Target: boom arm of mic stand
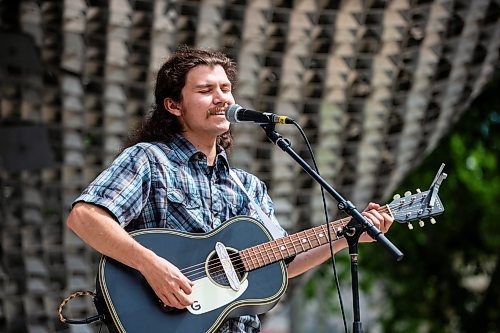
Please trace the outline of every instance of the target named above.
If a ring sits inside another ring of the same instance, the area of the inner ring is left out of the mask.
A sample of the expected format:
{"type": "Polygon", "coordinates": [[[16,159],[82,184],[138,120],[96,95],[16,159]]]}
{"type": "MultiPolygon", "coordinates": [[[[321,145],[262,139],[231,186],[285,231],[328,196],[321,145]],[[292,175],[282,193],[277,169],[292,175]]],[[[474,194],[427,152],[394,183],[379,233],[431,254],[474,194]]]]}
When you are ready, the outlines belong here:
{"type": "Polygon", "coordinates": [[[338,202],[338,208],[351,216],[363,226],[364,226],[368,234],[375,240],[382,245],[399,261],[404,257],[403,253],[389,240],[385,236],[377,227],[367,221],[360,212],[356,210],[353,204],[345,199],[315,171],[294,151],[289,140],[285,139],[278,133],[274,130],[275,126],[274,124],[265,124],[261,126],[270,140],[288,154],[316,181],[338,202]]]}

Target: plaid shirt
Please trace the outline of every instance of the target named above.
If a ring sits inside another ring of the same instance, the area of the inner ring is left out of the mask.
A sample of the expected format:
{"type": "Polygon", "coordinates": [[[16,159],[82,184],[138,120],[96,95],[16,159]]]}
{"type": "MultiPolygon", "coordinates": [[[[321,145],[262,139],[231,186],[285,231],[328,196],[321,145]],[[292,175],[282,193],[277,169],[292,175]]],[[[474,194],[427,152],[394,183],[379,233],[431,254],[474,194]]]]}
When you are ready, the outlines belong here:
{"type": "MultiPolygon", "coordinates": [[[[212,171],[208,166],[206,156],[195,148],[189,141],[178,135],[170,143],[141,143],[127,149],[83,191],[74,203],[82,201],[101,206],[108,210],[120,224],[128,231],[147,228],[166,228],[198,233],[208,232],[222,224],[225,220],[238,215],[248,215],[260,220],[257,212],[249,209],[249,198],[230,176],[228,159],[224,150],[220,148],[212,171]]],[[[233,169],[236,173],[250,196],[275,223],[279,225],[274,215],[273,204],[267,192],[265,184],[253,175],[238,169],[233,169]]],[[[260,331],[260,320],[255,316],[244,316],[237,319],[229,320],[220,327],[219,333],[252,333],[260,331]]]]}

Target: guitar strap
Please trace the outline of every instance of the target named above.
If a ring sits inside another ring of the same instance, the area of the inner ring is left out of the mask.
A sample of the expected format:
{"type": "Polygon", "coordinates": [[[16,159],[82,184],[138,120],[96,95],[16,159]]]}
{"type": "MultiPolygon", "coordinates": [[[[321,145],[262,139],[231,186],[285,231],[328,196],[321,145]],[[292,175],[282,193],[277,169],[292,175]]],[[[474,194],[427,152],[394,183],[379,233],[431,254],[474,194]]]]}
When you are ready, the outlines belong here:
{"type": "Polygon", "coordinates": [[[284,237],[283,233],[277,225],[271,221],[270,217],[266,214],[264,212],[261,207],[254,202],[237,175],[232,169],[229,169],[230,175],[242,190],[247,196],[249,200],[249,204],[250,208],[256,211],[264,225],[272,235],[273,239],[278,239],[284,237]]]}

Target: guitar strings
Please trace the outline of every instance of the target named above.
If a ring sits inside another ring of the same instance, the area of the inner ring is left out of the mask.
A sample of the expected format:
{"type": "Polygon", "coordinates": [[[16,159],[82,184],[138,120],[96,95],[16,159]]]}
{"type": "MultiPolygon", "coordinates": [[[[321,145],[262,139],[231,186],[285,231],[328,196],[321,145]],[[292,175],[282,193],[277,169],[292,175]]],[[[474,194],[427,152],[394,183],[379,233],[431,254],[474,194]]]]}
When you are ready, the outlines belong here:
{"type": "MultiPolygon", "coordinates": [[[[275,244],[263,248],[264,251],[259,251],[253,254],[253,255],[247,251],[250,261],[255,267],[254,269],[261,267],[265,265],[266,257],[271,263],[282,259],[275,258],[275,250],[284,246],[274,242],[270,242],[275,244]],[[261,262],[257,257],[259,256],[265,262],[261,262]],[[256,259],[257,264],[256,266],[253,259],[256,259]]],[[[297,236],[300,232],[290,236],[290,240],[291,247],[287,245],[286,249],[289,254],[288,248],[293,248],[293,251],[297,253],[305,251],[303,240],[305,238],[297,236]],[[298,237],[293,240],[293,236],[298,237]],[[296,250],[298,247],[299,251],[296,250]]],[[[207,267],[209,269],[216,270],[210,275],[216,278],[225,277],[225,273],[218,257],[209,261],[207,267]]],[[[343,227],[347,224],[351,217],[348,217],[329,223],[330,228],[335,228],[341,225],[343,227]]],[[[192,280],[194,277],[199,278],[206,276],[206,270],[202,267],[199,268],[192,271],[190,276],[192,280]]],[[[307,233],[311,234],[313,229],[318,229],[316,228],[303,231],[312,249],[313,248],[322,244],[315,232],[314,234],[319,245],[313,246],[309,238],[311,235],[307,235],[307,233]]],[[[244,269],[244,263],[242,264],[233,265],[235,270],[244,269]]],[[[231,259],[235,259],[240,255],[241,251],[236,253],[231,254],[231,259]]],[[[378,211],[381,212],[386,212],[385,206],[378,211]]],[[[342,238],[340,237],[336,236],[335,240],[342,238]]],[[[319,227],[323,230],[324,225],[319,227]]],[[[200,264],[196,266],[203,265],[204,264],[200,264]]]]}
{"type": "MultiPolygon", "coordinates": [[[[275,254],[275,250],[282,245],[276,246],[271,245],[263,248],[263,251],[258,251],[252,255],[249,251],[249,259],[255,267],[254,269],[265,265],[257,258],[260,254],[260,258],[265,261],[266,260],[265,256],[272,263],[283,259],[276,258],[275,254]],[[256,266],[253,259],[256,259],[257,264],[256,266]]],[[[222,265],[219,258],[215,258],[208,261],[207,271],[214,270],[216,271],[210,275],[216,278],[221,276],[219,275],[225,276],[222,265]]],[[[192,278],[200,278],[206,276],[206,271],[203,266],[191,271],[189,276],[192,280],[192,278]]],[[[291,239],[291,246],[287,245],[288,247],[286,252],[290,252],[288,249],[293,248],[293,251],[296,251],[296,248],[301,248],[301,251],[305,251],[303,242],[299,239],[291,239]]],[[[245,269],[244,260],[242,257],[241,262],[233,266],[236,271],[241,269],[245,269]]],[[[236,260],[241,253],[241,252],[232,253],[230,256],[231,261],[236,260]]],[[[318,244],[317,246],[321,244],[319,240],[317,240],[318,244]]],[[[311,248],[316,247],[311,244],[311,248]]],[[[338,236],[335,240],[339,239],[338,236]]]]}
{"type": "MultiPolygon", "coordinates": [[[[221,270],[222,266],[219,258],[215,258],[208,261],[207,270],[203,266],[205,263],[198,264],[181,270],[188,278],[196,280],[205,276],[206,271],[215,270],[214,274],[211,276],[217,277],[217,272],[222,272],[222,276],[226,274],[221,270]],[[186,269],[197,267],[195,266],[202,266],[187,272],[186,269]]],[[[282,259],[276,258],[274,254],[276,250],[282,246],[275,242],[276,246],[271,245],[263,248],[264,251],[259,251],[253,254],[249,252],[247,252],[249,256],[248,258],[255,267],[254,269],[265,265],[259,261],[258,256],[263,260],[265,260],[264,256],[266,256],[270,262],[275,262],[282,259]],[[256,266],[254,260],[255,258],[257,262],[256,266]]],[[[291,253],[288,250],[293,248],[293,252],[297,252],[296,249],[300,249],[299,253],[305,251],[301,238],[294,239],[290,238],[291,240],[287,246],[287,253],[291,253]]],[[[241,263],[234,265],[235,270],[245,269],[244,260],[245,259],[241,258],[241,263]]],[[[238,259],[242,251],[238,252],[232,253],[229,255],[231,261],[238,259]]],[[[336,225],[338,225],[345,220],[338,220],[336,225]]],[[[339,239],[341,237],[337,237],[335,240],[339,239]]],[[[321,244],[319,240],[316,241],[321,244]]],[[[310,247],[314,249],[314,246],[310,247]]],[[[258,246],[263,244],[259,244],[258,246]]]]}
{"type": "MultiPolygon", "coordinates": [[[[273,260],[269,254],[269,250],[274,255],[275,251],[278,247],[271,245],[264,248],[264,251],[260,251],[253,254],[249,253],[249,258],[253,264],[253,259],[255,258],[260,268],[265,265],[258,260],[257,255],[260,255],[261,259],[264,259],[264,256],[267,256],[271,262],[274,262],[282,259],[273,258],[273,260]]],[[[198,267],[197,269],[193,269],[197,266],[202,266],[206,263],[201,263],[190,267],[189,266],[180,271],[182,272],[193,279],[193,278],[197,279],[196,275],[201,275],[202,277],[206,275],[204,267],[198,267]]],[[[220,269],[222,266],[220,260],[217,258],[209,260],[207,267],[209,269],[216,270],[212,276],[217,277],[217,272],[221,271],[220,269]]],[[[331,222],[329,225],[334,228],[340,225],[344,226],[343,223],[350,220],[350,216],[336,221],[331,222]]],[[[294,252],[298,241],[298,246],[302,248],[302,251],[305,251],[303,244],[300,239],[296,239],[290,238],[294,252]]],[[[387,208],[391,207],[388,205],[384,205],[377,211],[382,212],[388,212],[387,208]]],[[[231,259],[235,259],[239,256],[241,252],[238,252],[230,254],[231,259]]],[[[237,269],[244,268],[244,265],[239,264],[234,266],[237,269]]],[[[334,240],[337,240],[342,237],[338,237],[334,240]]],[[[304,231],[306,233],[312,229],[304,231]]],[[[400,207],[403,205],[399,204],[398,206],[400,207]]],[[[222,270],[222,274],[225,275],[223,271],[222,270]]],[[[280,247],[282,246],[276,243],[280,247]]],[[[318,241],[319,245],[321,243],[318,241]]]]}
{"type": "MultiPolygon", "coordinates": [[[[264,251],[260,251],[253,254],[249,253],[249,258],[253,264],[254,257],[256,260],[258,265],[259,266],[253,269],[264,266],[256,256],[260,254],[261,259],[265,260],[263,256],[267,256],[270,261],[273,262],[283,259],[271,258],[270,252],[275,258],[274,254],[277,247],[271,245],[267,247],[264,247],[264,251]]],[[[206,276],[204,267],[200,267],[189,271],[186,269],[191,269],[197,266],[203,266],[204,262],[181,270],[185,272],[185,274],[193,280],[206,276]]],[[[221,270],[222,266],[219,257],[208,261],[207,269],[211,269],[216,271],[212,275],[215,279],[221,276],[225,277],[225,273],[221,270]],[[221,272],[221,274],[217,273],[221,272]]],[[[348,217],[330,223],[329,226],[334,228],[340,225],[344,226],[343,223],[347,222],[352,218],[348,217]]],[[[302,248],[302,251],[305,251],[303,244],[301,241],[302,238],[294,240],[293,238],[290,238],[293,249],[295,251],[298,240],[298,246],[302,248]]],[[[389,212],[388,207],[390,210],[390,205],[384,205],[377,211],[382,212],[389,212]]],[[[237,252],[230,255],[231,259],[235,259],[239,256],[241,252],[237,252]]],[[[244,265],[238,264],[233,267],[237,270],[241,268],[245,268],[244,265]]],[[[304,231],[307,237],[307,233],[311,229],[304,231]]],[[[342,237],[337,237],[333,240],[337,240],[342,237]]],[[[399,204],[398,207],[407,206],[399,204]]],[[[318,246],[322,243],[318,241],[318,246]]],[[[280,247],[282,246],[276,243],[274,243],[280,247]]],[[[316,247],[315,245],[310,248],[316,247]]]]}
{"type": "MultiPolygon", "coordinates": [[[[260,255],[263,260],[265,254],[270,260],[277,261],[283,259],[271,259],[271,255],[269,255],[269,251],[272,255],[281,246],[275,242],[276,246],[271,245],[264,248],[264,251],[259,251],[253,255],[249,252],[249,258],[253,263],[253,259],[260,255]]],[[[201,273],[205,273],[205,267],[200,267],[205,265],[205,263],[201,263],[196,265],[182,269],[183,274],[187,274],[194,273],[193,277],[196,273],[196,271],[200,271],[201,273]],[[200,266],[198,268],[190,271],[186,270],[196,267],[196,266],[200,266]]],[[[293,251],[296,251],[296,248],[303,248],[300,250],[304,251],[305,250],[301,239],[296,239],[290,238],[290,246],[287,247],[287,250],[293,247],[293,251]]],[[[218,268],[222,267],[219,258],[215,258],[208,261],[207,269],[211,269],[218,268]]],[[[231,260],[237,259],[242,251],[229,254],[231,260]]],[[[244,264],[238,264],[234,266],[236,269],[244,268],[244,264]]],[[[336,226],[345,221],[343,219],[336,221],[336,226]]],[[[258,246],[263,244],[259,244],[258,246]]],[[[257,262],[259,263],[257,258],[257,262]]]]}
{"type": "MultiPolygon", "coordinates": [[[[264,247],[264,251],[259,251],[252,256],[249,252],[249,258],[252,263],[254,258],[256,259],[258,265],[254,268],[250,270],[265,266],[265,260],[264,256],[268,257],[270,263],[283,259],[277,259],[275,255],[274,255],[276,247],[271,246],[264,247]],[[264,262],[260,262],[256,255],[257,253],[264,262]],[[270,249],[274,259],[269,254],[270,249]]],[[[216,272],[211,275],[215,278],[221,277],[227,281],[224,271],[220,269],[222,267],[219,258],[208,261],[212,263],[207,266],[209,267],[216,268],[216,272]]],[[[377,212],[384,212],[392,214],[391,209],[398,208],[404,208],[414,203],[414,201],[412,201],[407,204],[403,201],[396,205],[392,205],[388,204],[381,207],[377,212]]],[[[343,222],[348,222],[352,218],[348,217],[335,221],[331,222],[327,225],[334,228],[340,225],[344,226],[343,222]]],[[[292,247],[295,252],[296,242],[298,240],[300,247],[303,247],[301,252],[306,251],[301,241],[304,238],[296,239],[290,238],[292,247]]],[[[315,228],[307,230],[303,231],[312,248],[319,246],[321,243],[318,239],[318,245],[312,246],[311,242],[308,237],[312,236],[306,234],[315,228]]],[[[238,256],[241,252],[241,251],[231,255],[233,258],[238,256]]],[[[242,268],[241,264],[233,266],[237,269],[242,268]]],[[[198,273],[198,276],[201,272],[205,277],[204,270],[198,273]]],[[[337,237],[333,240],[337,240],[343,237],[337,237]]],[[[276,242],[275,244],[281,247],[283,245],[280,245],[276,242]]],[[[250,249],[263,244],[261,244],[249,248],[250,249]]],[[[286,250],[288,252],[288,244],[286,250]]],[[[299,233],[290,236],[298,235],[299,233]]]]}
{"type": "MultiPolygon", "coordinates": [[[[215,270],[214,274],[211,275],[216,278],[220,277],[220,275],[225,276],[225,273],[221,270],[222,266],[221,262],[219,258],[215,258],[208,261],[205,270],[205,263],[201,263],[187,267],[181,270],[186,277],[194,281],[203,277],[206,276],[206,271],[215,270]],[[223,274],[218,274],[219,271],[223,274]]],[[[259,255],[263,261],[266,255],[270,261],[274,262],[282,259],[271,258],[269,251],[274,255],[276,249],[280,248],[284,245],[280,245],[275,242],[276,246],[271,245],[256,253],[252,254],[247,251],[249,255],[249,260],[253,263],[253,259],[256,259],[258,266],[256,268],[264,266],[256,256],[259,255]]],[[[290,236],[291,249],[292,247],[294,252],[298,241],[298,247],[305,251],[301,238],[294,240],[291,234],[290,236]]],[[[336,228],[341,225],[346,226],[342,224],[352,218],[348,217],[339,220],[331,222],[327,225],[331,228],[336,228]]],[[[383,213],[390,213],[391,205],[384,205],[377,211],[383,213]]],[[[229,259],[232,261],[236,259],[240,256],[241,251],[229,254],[229,259]]],[[[244,269],[245,267],[244,263],[240,263],[234,266],[235,270],[244,269]]],[[[411,203],[394,205],[392,208],[407,206],[413,202],[409,202],[411,203]]],[[[307,232],[313,229],[303,231],[305,232],[307,237],[307,232]]],[[[342,237],[336,237],[334,240],[340,239],[342,237]]],[[[287,253],[289,248],[288,244],[286,247],[287,253]]],[[[250,248],[253,248],[263,244],[260,244],[250,248]]],[[[240,261],[244,261],[242,257],[240,261]]],[[[321,243],[318,239],[318,243],[321,244],[321,243]]]]}
{"type": "MultiPolygon", "coordinates": [[[[250,270],[265,266],[265,262],[260,262],[256,255],[257,253],[263,261],[264,259],[264,253],[267,256],[271,263],[283,259],[277,259],[275,255],[274,255],[276,248],[271,245],[267,247],[264,247],[264,251],[259,251],[252,256],[249,252],[249,258],[252,263],[254,258],[256,259],[258,266],[250,270]],[[273,259],[269,254],[269,250],[274,257],[273,259]]],[[[218,278],[222,277],[227,281],[226,275],[222,269],[221,261],[217,258],[209,261],[207,268],[217,269],[211,276],[218,278]]],[[[403,201],[396,205],[391,206],[390,204],[385,205],[380,208],[378,212],[392,213],[390,208],[403,208],[414,203],[413,200],[407,204],[403,201]]],[[[327,225],[334,228],[340,225],[346,226],[342,224],[351,220],[350,216],[339,220],[331,222],[327,225]]],[[[298,251],[301,252],[306,251],[301,241],[302,238],[295,240],[291,237],[298,234],[290,235],[291,244],[294,251],[296,247],[296,241],[298,241],[302,251],[298,251]]],[[[202,266],[199,268],[191,271],[192,275],[191,274],[192,279],[196,275],[206,276],[205,271],[202,266]]],[[[234,259],[238,257],[242,251],[230,254],[230,259],[234,259]]],[[[307,230],[303,231],[306,235],[306,238],[309,242],[312,245],[307,233],[316,228],[307,230]]],[[[234,266],[235,269],[245,268],[244,262],[243,265],[239,264],[234,266]]],[[[202,265],[204,264],[199,264],[183,269],[193,268],[202,265]]],[[[318,245],[315,246],[311,246],[311,249],[322,244],[318,241],[318,245]]],[[[264,244],[260,244],[248,249],[254,248],[264,244]]],[[[337,237],[333,240],[337,240],[343,237],[337,237]]],[[[282,246],[275,242],[280,248],[282,246]]],[[[288,244],[286,248],[288,254],[288,248],[288,244]]]]}

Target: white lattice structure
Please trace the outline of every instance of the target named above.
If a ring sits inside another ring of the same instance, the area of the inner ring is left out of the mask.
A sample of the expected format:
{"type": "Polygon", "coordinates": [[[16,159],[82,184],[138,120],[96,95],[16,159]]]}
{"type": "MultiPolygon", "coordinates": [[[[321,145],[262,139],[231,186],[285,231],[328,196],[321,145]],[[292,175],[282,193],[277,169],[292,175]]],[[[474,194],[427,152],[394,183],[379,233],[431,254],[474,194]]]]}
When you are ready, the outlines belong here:
{"type": "MultiPolygon", "coordinates": [[[[150,109],[155,72],[167,56],[180,44],[225,49],[239,64],[240,82],[236,94],[238,103],[243,107],[292,116],[302,125],[314,146],[322,175],[357,206],[384,199],[416,164],[432,150],[488,82],[499,60],[500,35],[499,0],[343,0],[282,0],[65,0],[13,1],[1,0],[0,5],[0,27],[3,49],[0,70],[0,113],[4,129],[23,121],[46,126],[55,164],[40,171],[2,171],[2,219],[0,226],[0,332],[52,332],[66,329],[56,319],[56,306],[70,291],[93,288],[97,256],[65,227],[64,222],[72,200],[113,158],[130,130],[150,109]]],[[[291,231],[323,222],[319,191],[306,174],[280,150],[269,143],[260,128],[249,123],[233,127],[237,146],[231,162],[258,175],[269,185],[279,220],[291,231]]],[[[293,147],[306,157],[306,151],[300,137],[293,127],[280,126],[278,131],[293,142],[293,147]]],[[[73,304],[75,318],[94,311],[88,302],[73,304]]]]}

